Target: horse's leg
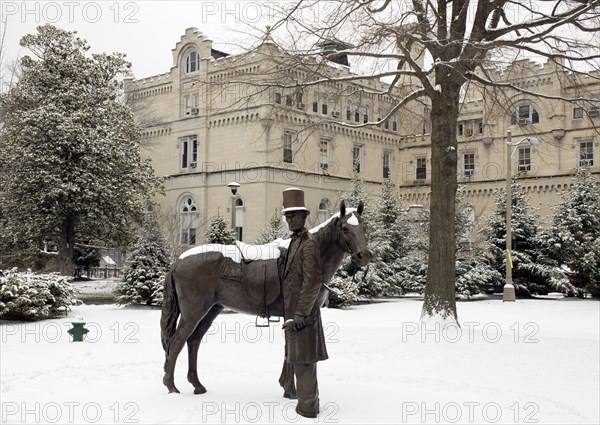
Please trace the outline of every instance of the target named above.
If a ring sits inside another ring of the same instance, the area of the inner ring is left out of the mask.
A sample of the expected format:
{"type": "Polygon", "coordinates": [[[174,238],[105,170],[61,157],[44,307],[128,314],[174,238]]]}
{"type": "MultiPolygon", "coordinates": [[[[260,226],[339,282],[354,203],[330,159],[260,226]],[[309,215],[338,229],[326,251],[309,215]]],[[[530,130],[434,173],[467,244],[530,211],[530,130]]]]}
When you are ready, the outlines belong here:
{"type": "Polygon", "coordinates": [[[188,350],[188,360],[189,364],[187,378],[190,383],[194,386],[194,394],[202,394],[206,392],[206,388],[200,383],[197,372],[197,357],[200,344],[203,337],[210,327],[215,318],[220,314],[224,307],[218,304],[213,306],[206,315],[200,322],[192,334],[187,340],[188,350]]]}
{"type": "Polygon", "coordinates": [[[176,387],[174,383],[174,371],[177,358],[183,347],[186,341],[194,331],[204,314],[195,314],[191,316],[187,315],[185,317],[182,315],[176,330],[169,344],[169,349],[165,366],[165,374],[163,378],[163,384],[168,387],[169,393],[178,393],[180,392],[176,387]]]}

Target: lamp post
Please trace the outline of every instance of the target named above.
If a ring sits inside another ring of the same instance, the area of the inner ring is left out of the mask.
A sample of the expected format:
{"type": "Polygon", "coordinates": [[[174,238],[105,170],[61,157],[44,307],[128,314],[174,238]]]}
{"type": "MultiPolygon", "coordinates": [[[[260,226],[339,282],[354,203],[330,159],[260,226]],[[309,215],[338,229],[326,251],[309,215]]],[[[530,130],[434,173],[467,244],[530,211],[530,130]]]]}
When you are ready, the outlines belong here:
{"type": "Polygon", "coordinates": [[[240,186],[240,184],[234,181],[233,181],[228,184],[228,186],[231,191],[231,227],[234,232],[235,230],[235,203],[237,191],[240,186]]]}
{"type": "Polygon", "coordinates": [[[503,302],[515,302],[516,296],[512,278],[512,259],[511,255],[512,245],[512,230],[511,226],[512,216],[512,171],[511,169],[512,157],[520,144],[526,140],[531,146],[535,146],[539,144],[539,139],[532,137],[525,137],[514,143],[510,140],[512,135],[510,129],[507,132],[507,142],[506,185],[506,282],[503,288],[503,302]]]}

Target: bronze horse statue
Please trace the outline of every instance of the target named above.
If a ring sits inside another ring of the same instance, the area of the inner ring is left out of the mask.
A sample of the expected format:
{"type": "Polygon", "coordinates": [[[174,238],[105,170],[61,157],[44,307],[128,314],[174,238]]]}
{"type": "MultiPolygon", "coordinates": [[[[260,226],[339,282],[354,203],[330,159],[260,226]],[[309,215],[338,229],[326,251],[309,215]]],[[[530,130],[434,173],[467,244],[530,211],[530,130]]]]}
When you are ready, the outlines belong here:
{"type": "MultiPolygon", "coordinates": [[[[288,239],[279,245],[269,243],[270,251],[277,251],[268,259],[261,257],[252,261],[244,257],[244,250],[238,246],[214,245],[205,245],[192,248],[181,255],[165,278],[163,303],[161,317],[161,337],[165,358],[163,382],[170,392],[179,392],[174,383],[174,371],[177,358],[186,342],[188,346],[188,380],[194,387],[194,394],[206,393],[206,388],[200,383],[197,372],[197,355],[201,340],[219,313],[226,307],[238,312],[268,317],[273,316],[283,317],[283,299],[280,289],[279,268],[285,255],[279,252],[290,243],[288,239]]],[[[357,266],[364,266],[369,262],[370,254],[366,244],[365,226],[361,217],[363,206],[362,201],[356,209],[347,209],[342,201],[339,213],[334,214],[329,220],[311,230],[320,247],[323,284],[317,301],[322,307],[327,297],[327,286],[346,254],[350,254],[357,266]]],[[[268,246],[243,245],[247,248],[268,246]]]]}

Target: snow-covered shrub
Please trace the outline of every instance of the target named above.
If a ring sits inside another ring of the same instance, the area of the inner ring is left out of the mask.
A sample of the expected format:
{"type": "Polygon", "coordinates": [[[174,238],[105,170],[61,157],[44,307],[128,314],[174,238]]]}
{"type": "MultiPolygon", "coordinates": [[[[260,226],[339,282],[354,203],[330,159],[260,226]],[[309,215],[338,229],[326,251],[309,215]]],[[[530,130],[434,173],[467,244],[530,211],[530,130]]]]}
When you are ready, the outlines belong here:
{"type": "Polygon", "coordinates": [[[170,267],[171,262],[169,253],[161,233],[157,219],[153,213],[147,213],[143,229],[126,263],[122,281],[115,289],[116,301],[120,304],[135,304],[158,305],[162,304],[164,278],[170,267]]]}
{"type": "Polygon", "coordinates": [[[205,237],[205,244],[219,244],[230,245],[234,243],[236,239],[234,233],[231,229],[229,224],[225,218],[222,215],[218,214],[209,220],[207,231],[205,237]]]}
{"type": "Polygon", "coordinates": [[[460,298],[468,298],[473,295],[479,293],[494,292],[495,288],[504,286],[504,278],[497,270],[492,267],[488,258],[481,254],[471,257],[461,259],[456,262],[456,295],[460,298]]]}
{"type": "Polygon", "coordinates": [[[77,299],[75,295],[73,286],[68,282],[66,277],[58,273],[42,274],[25,273],[19,272],[15,269],[3,271],[0,277],[0,317],[21,320],[38,320],[45,319],[55,316],[59,313],[68,311],[70,306],[77,305],[77,299]]]}

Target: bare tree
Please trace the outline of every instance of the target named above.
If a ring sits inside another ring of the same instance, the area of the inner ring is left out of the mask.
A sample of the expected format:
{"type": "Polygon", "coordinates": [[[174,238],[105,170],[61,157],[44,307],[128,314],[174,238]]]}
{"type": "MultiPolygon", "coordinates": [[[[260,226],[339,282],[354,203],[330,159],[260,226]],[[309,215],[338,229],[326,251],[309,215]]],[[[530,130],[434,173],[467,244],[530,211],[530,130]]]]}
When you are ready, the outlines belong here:
{"type": "MultiPolygon", "coordinates": [[[[329,96],[355,101],[365,94],[378,96],[388,102],[378,113],[373,112],[366,123],[327,117],[307,123],[307,127],[333,122],[353,128],[380,125],[390,120],[396,113],[417,115],[423,112],[422,131],[430,133],[432,170],[430,203],[431,213],[428,272],[422,316],[457,320],[455,297],[455,200],[457,188],[457,146],[456,129],[460,103],[469,84],[498,94],[498,106],[508,108],[501,94],[507,91],[549,98],[553,96],[514,83],[505,75],[500,80],[499,73],[520,58],[533,58],[552,62],[572,80],[585,76],[598,79],[600,52],[597,47],[600,28],[600,0],[519,1],[505,0],[449,0],[445,1],[339,0],[327,1],[302,0],[286,5],[281,11],[282,17],[266,31],[259,46],[247,55],[265,54],[267,44],[273,49],[288,52],[269,70],[262,66],[259,79],[236,74],[229,78],[227,84],[246,84],[255,87],[254,95],[264,95],[269,87],[288,89],[288,96],[310,87],[329,87],[329,96]],[[345,56],[353,62],[353,74],[330,65],[345,56]]],[[[559,97],[566,101],[587,100],[580,95],[571,98],[559,97]]]]}

